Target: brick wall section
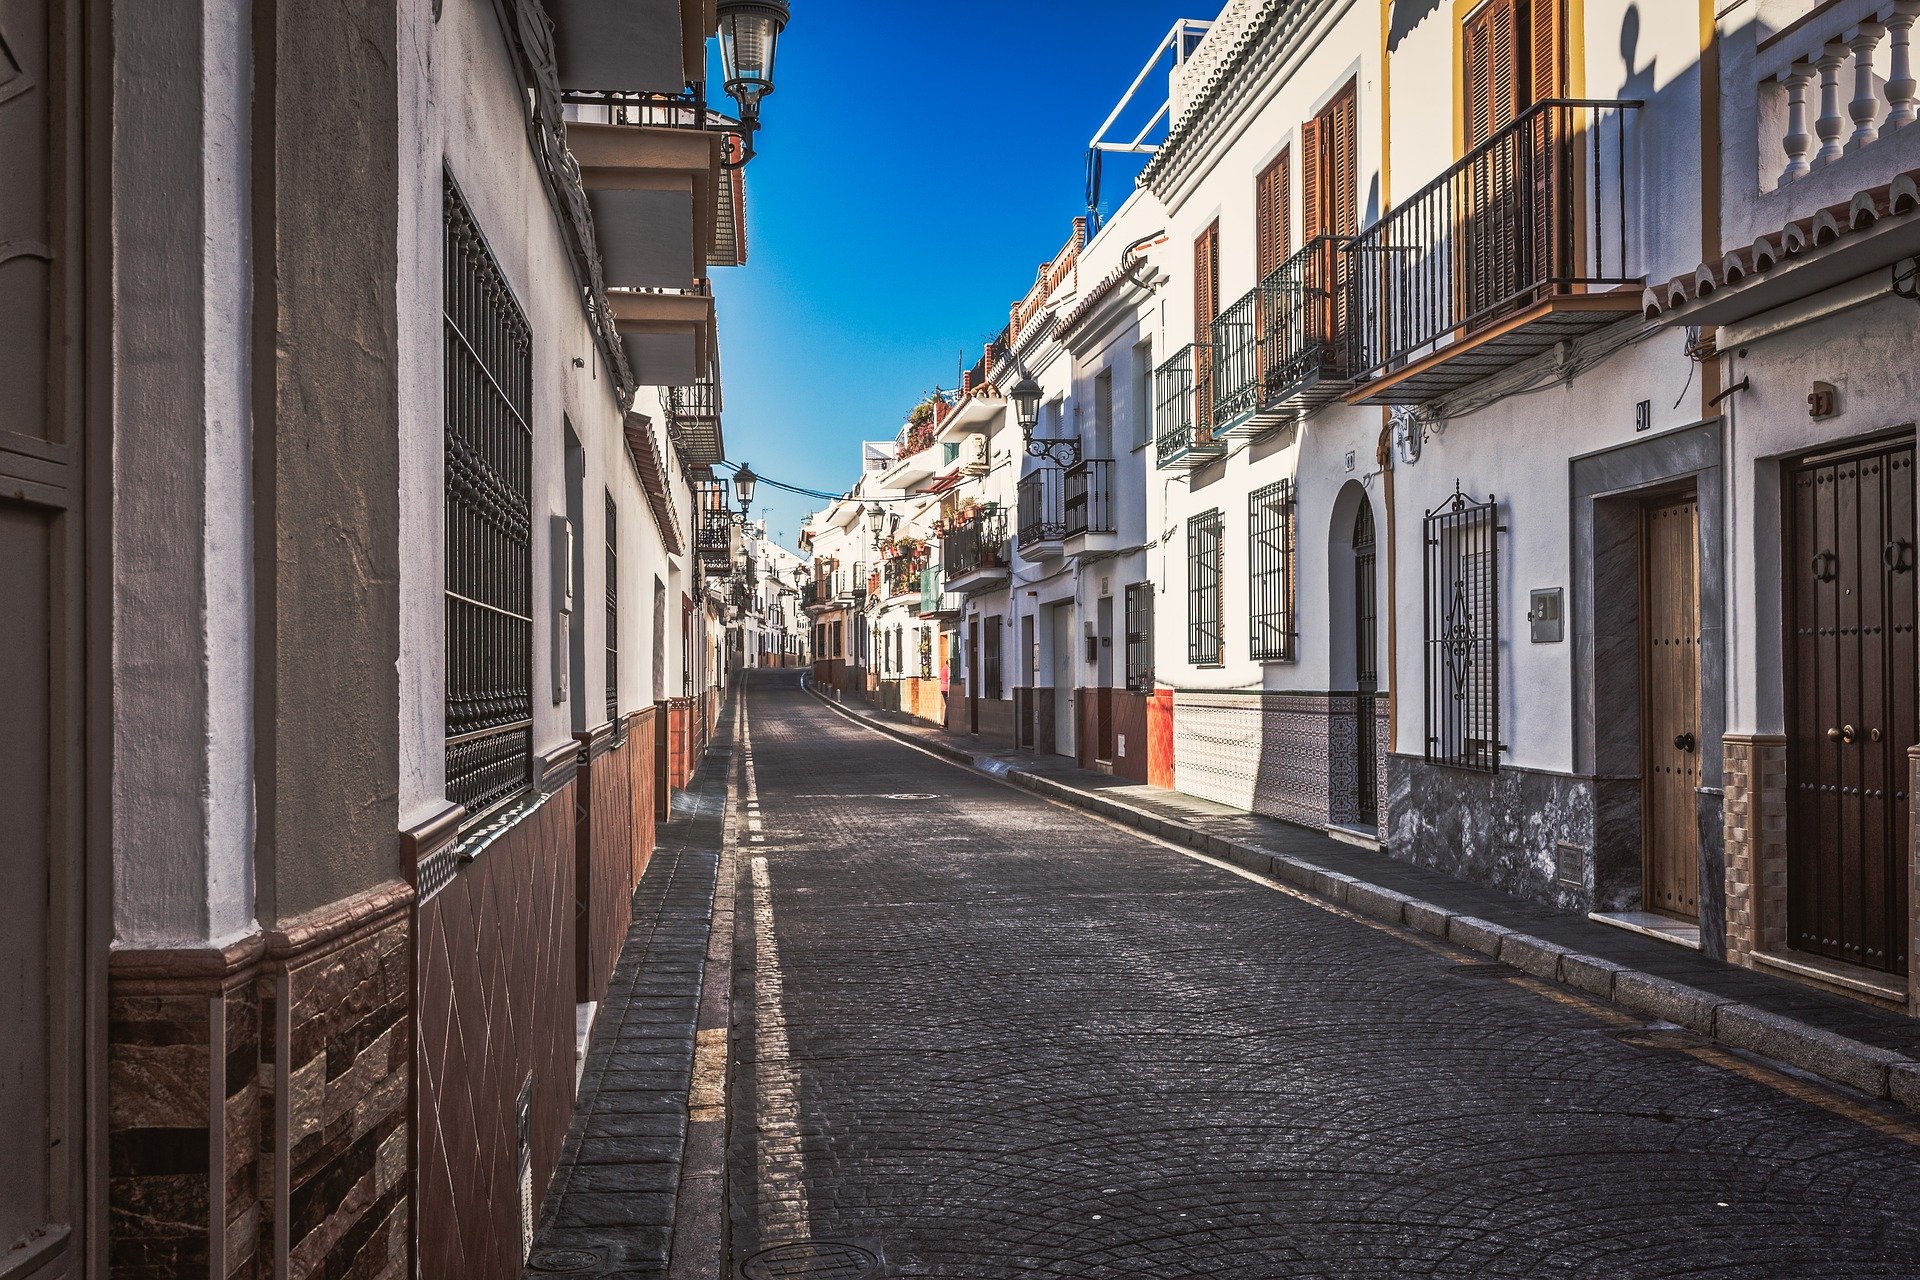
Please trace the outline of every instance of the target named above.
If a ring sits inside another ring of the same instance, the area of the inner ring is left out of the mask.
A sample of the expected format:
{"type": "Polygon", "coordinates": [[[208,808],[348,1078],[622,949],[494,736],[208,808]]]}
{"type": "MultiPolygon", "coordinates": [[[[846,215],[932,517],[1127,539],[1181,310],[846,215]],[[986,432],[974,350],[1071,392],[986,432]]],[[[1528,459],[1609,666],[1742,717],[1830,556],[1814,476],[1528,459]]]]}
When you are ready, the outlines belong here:
{"type": "Polygon", "coordinates": [[[1724,740],[1724,831],[1726,866],[1727,944],[1729,963],[1748,965],[1755,952],[1783,949],[1786,938],[1786,747],[1784,737],[1728,734],[1724,740]]]}

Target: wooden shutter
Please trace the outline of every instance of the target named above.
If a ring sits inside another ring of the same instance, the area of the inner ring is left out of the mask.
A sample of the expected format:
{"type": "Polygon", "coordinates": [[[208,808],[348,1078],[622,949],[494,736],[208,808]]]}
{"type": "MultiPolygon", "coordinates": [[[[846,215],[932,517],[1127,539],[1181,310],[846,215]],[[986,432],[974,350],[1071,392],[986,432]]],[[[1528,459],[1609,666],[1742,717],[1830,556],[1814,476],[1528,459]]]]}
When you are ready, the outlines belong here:
{"type": "Polygon", "coordinates": [[[1257,269],[1259,281],[1264,282],[1291,257],[1290,217],[1291,211],[1291,155],[1284,149],[1277,159],[1260,174],[1257,180],[1256,205],[1257,237],[1257,269]]]}
{"type": "Polygon", "coordinates": [[[1196,397],[1195,423],[1197,441],[1210,440],[1212,421],[1213,377],[1213,345],[1212,325],[1219,312],[1219,225],[1217,221],[1207,228],[1195,242],[1194,297],[1194,377],[1196,397]]]}
{"type": "Polygon", "coordinates": [[[1564,44],[1562,37],[1562,0],[1531,0],[1531,48],[1529,58],[1529,105],[1562,96],[1564,44]]]}
{"type": "Polygon", "coordinates": [[[1512,122],[1517,113],[1520,84],[1516,30],[1518,23],[1518,0],[1491,0],[1469,18],[1463,34],[1466,88],[1466,149],[1475,148],[1512,122]]]}
{"type": "Polygon", "coordinates": [[[1322,200],[1325,184],[1323,178],[1324,150],[1322,138],[1324,126],[1320,117],[1304,122],[1302,129],[1302,178],[1303,238],[1309,241],[1328,232],[1322,200]]]}
{"type": "Polygon", "coordinates": [[[1327,222],[1332,235],[1351,238],[1358,230],[1357,92],[1351,83],[1323,113],[1325,134],[1322,141],[1328,156],[1325,197],[1330,207],[1327,222]]]}

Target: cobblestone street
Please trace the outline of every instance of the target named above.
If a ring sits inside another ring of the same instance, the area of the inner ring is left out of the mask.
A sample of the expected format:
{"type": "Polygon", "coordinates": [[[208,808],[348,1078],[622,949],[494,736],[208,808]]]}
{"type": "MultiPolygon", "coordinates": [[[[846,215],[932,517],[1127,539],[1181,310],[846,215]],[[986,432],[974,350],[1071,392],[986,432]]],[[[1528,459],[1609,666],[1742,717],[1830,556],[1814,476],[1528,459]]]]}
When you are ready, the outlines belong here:
{"type": "Polygon", "coordinates": [[[780,676],[749,685],[736,797],[743,806],[741,934],[735,964],[733,1251],[737,1261],[799,1241],[815,1245],[746,1262],[746,1274],[1005,1276],[1911,1276],[1920,1274],[1920,1131],[1908,1114],[1725,1050],[1424,936],[1354,916],[942,761],[849,722],[780,676]]]}

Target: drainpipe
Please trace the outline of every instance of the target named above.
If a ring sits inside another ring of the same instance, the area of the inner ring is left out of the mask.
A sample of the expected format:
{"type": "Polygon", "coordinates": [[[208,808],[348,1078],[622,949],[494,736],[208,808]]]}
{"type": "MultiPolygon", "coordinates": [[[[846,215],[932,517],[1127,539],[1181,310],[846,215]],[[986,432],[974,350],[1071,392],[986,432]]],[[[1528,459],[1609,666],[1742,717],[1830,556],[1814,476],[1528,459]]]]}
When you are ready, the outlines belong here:
{"type": "Polygon", "coordinates": [[[1391,410],[1383,410],[1383,424],[1376,451],[1376,460],[1381,469],[1383,480],[1383,501],[1386,529],[1387,575],[1387,632],[1389,679],[1389,728],[1390,750],[1397,750],[1400,703],[1397,633],[1397,543],[1395,517],[1394,465],[1391,410]]]}

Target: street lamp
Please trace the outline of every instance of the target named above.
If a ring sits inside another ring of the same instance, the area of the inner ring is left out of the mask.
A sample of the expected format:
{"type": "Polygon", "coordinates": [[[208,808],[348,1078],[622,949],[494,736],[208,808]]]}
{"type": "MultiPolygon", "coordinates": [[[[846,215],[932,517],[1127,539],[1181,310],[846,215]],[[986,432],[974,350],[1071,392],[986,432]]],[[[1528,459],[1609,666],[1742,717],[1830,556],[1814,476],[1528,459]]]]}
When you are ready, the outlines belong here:
{"type": "Polygon", "coordinates": [[[741,464],[735,476],[735,491],[738,504],[744,517],[751,507],[757,486],[758,478],[748,464],[741,464]]]}
{"type": "Polygon", "coordinates": [[[1027,446],[1028,454],[1033,457],[1050,459],[1063,469],[1074,467],[1080,462],[1080,442],[1076,439],[1034,439],[1044,392],[1039,383],[1022,366],[1020,379],[1007,393],[1027,446]]]}
{"type": "Polygon", "coordinates": [[[866,509],[865,515],[868,528],[873,543],[877,546],[882,539],[886,518],[886,512],[879,505],[869,505],[866,509]]]}
{"type": "Polygon", "coordinates": [[[743,153],[735,165],[744,165],[754,156],[753,135],[758,131],[761,101],[774,91],[775,58],[779,39],[791,14],[786,0],[718,0],[717,14],[725,79],[724,89],[739,105],[743,153]]]}

